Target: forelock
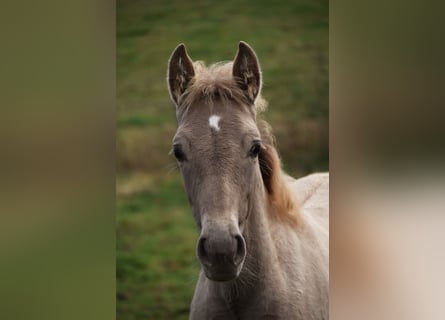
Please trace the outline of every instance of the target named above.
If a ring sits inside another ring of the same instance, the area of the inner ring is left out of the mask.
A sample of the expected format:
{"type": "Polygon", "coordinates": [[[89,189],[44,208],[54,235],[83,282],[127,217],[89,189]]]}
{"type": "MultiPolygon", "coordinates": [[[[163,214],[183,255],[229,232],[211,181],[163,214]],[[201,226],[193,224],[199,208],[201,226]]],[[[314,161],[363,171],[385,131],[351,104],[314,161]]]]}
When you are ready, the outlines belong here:
{"type": "MultiPolygon", "coordinates": [[[[248,99],[233,77],[232,72],[233,62],[221,62],[213,64],[208,67],[201,61],[196,61],[194,64],[195,75],[189,87],[179,99],[179,107],[185,111],[197,103],[203,101],[207,104],[212,105],[214,101],[219,99],[224,103],[230,102],[241,105],[251,105],[248,99]]],[[[256,112],[261,112],[265,110],[267,106],[267,102],[259,94],[255,101],[255,108],[256,112]]]]}

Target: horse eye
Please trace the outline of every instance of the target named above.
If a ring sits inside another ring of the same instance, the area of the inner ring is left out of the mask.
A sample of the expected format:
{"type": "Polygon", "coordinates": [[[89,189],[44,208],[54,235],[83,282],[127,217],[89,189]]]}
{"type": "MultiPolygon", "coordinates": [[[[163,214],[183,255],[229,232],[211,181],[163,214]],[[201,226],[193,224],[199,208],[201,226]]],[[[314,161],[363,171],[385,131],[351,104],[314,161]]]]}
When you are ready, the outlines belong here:
{"type": "Polygon", "coordinates": [[[249,152],[250,157],[255,158],[257,157],[260,151],[261,147],[261,143],[259,141],[255,141],[251,148],[249,152]]]}
{"type": "Polygon", "coordinates": [[[177,160],[180,162],[187,160],[185,154],[182,150],[180,145],[174,145],[173,148],[173,153],[177,160]]]}

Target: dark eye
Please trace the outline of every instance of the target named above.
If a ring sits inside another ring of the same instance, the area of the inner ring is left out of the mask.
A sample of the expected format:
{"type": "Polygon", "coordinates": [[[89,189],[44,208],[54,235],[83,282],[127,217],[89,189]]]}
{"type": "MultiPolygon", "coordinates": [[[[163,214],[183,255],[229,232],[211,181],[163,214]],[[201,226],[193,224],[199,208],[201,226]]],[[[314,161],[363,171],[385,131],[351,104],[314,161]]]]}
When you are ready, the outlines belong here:
{"type": "Polygon", "coordinates": [[[187,160],[185,154],[182,150],[181,146],[179,145],[174,145],[173,148],[173,153],[176,158],[179,162],[183,162],[183,161],[187,160]]]}
{"type": "Polygon", "coordinates": [[[253,158],[255,158],[257,157],[259,153],[261,148],[261,144],[260,141],[254,141],[254,142],[249,152],[249,156],[253,158]]]}

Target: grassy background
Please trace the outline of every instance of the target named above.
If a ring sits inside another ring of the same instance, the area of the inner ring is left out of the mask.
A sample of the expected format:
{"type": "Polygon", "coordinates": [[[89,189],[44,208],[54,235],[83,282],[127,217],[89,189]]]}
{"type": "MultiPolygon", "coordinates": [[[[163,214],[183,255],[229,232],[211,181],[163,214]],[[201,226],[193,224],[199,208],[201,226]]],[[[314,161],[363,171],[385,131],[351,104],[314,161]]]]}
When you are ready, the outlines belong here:
{"type": "Polygon", "coordinates": [[[187,319],[188,310],[199,268],[194,252],[197,235],[174,159],[168,155],[176,125],[174,110],[167,91],[165,79],[167,60],[175,46],[181,42],[185,43],[192,58],[210,63],[234,58],[239,40],[247,41],[257,52],[262,67],[264,80],[263,95],[269,103],[269,108],[262,116],[272,125],[286,171],[295,176],[328,169],[328,1],[267,1],[263,0],[235,1],[133,1],[117,0],[117,140],[117,319],[187,319]]]}

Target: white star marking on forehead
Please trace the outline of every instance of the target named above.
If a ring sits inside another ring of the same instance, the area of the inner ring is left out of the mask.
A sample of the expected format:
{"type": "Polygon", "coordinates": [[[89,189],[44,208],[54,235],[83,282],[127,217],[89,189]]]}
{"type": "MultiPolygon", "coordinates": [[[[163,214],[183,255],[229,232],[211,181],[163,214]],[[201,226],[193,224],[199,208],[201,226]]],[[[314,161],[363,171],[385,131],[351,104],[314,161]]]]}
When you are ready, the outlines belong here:
{"type": "Polygon", "coordinates": [[[215,129],[213,130],[219,131],[220,129],[219,124],[219,120],[220,122],[221,117],[216,115],[211,115],[209,119],[209,124],[210,128],[215,129]]]}

